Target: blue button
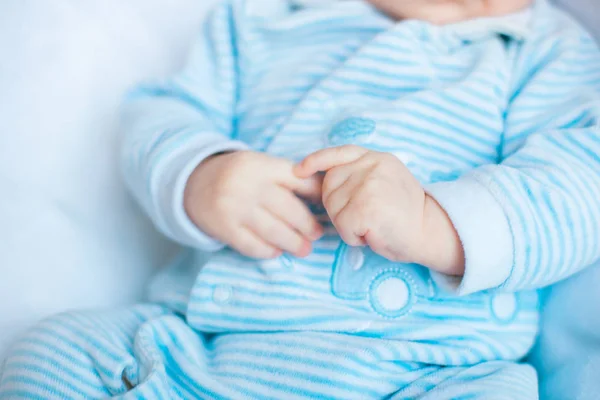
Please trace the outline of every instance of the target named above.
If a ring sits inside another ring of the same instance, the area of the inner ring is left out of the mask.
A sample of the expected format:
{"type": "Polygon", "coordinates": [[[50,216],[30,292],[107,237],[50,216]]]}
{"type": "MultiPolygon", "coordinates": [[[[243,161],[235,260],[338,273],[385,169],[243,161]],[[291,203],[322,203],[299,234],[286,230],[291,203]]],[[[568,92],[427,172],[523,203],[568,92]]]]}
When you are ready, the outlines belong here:
{"type": "Polygon", "coordinates": [[[328,138],[330,144],[335,145],[340,145],[364,142],[372,135],[376,128],[376,123],[372,119],[353,117],[344,120],[335,125],[330,132],[328,138]]]}

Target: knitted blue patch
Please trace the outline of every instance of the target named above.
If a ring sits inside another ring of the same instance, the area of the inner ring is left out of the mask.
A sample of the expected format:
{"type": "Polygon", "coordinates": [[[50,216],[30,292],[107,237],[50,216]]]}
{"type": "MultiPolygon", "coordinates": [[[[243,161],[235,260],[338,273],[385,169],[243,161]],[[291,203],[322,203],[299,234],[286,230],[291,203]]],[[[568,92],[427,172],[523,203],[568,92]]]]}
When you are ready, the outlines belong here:
{"type": "Polygon", "coordinates": [[[363,141],[371,135],[376,130],[376,122],[371,119],[355,117],[351,117],[344,120],[335,125],[329,134],[329,142],[334,145],[350,144],[363,141]]]}

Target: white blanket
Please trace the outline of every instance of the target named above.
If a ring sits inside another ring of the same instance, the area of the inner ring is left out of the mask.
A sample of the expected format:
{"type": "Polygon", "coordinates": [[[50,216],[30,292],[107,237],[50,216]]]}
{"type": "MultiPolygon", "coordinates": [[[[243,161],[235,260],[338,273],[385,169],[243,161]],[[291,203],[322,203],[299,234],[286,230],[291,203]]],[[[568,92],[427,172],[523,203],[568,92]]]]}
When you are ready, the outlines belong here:
{"type": "Polygon", "coordinates": [[[118,171],[118,107],[125,90],[139,80],[172,72],[183,62],[190,40],[199,28],[203,12],[210,4],[201,0],[68,0],[56,1],[34,0],[2,0],[0,7],[0,357],[9,342],[22,330],[44,316],[70,308],[105,307],[139,300],[150,273],[171,253],[171,246],[158,236],[124,191],[118,171]]]}

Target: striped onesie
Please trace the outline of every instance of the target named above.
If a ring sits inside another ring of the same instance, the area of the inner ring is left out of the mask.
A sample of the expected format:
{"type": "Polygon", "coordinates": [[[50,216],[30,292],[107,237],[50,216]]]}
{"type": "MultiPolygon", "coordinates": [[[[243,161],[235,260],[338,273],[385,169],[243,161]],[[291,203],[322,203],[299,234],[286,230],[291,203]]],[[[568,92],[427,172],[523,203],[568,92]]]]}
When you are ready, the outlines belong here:
{"type": "Polygon", "coordinates": [[[126,179],[136,197],[161,231],[186,248],[151,284],[148,303],[119,311],[68,313],[46,320],[21,339],[9,353],[0,382],[0,399],[95,399],[109,397],[160,399],[476,399],[537,399],[536,372],[520,361],[535,342],[539,312],[538,290],[569,276],[600,259],[600,52],[590,37],[575,21],[542,0],[518,14],[438,26],[421,21],[393,21],[362,1],[228,0],[214,8],[184,70],[172,79],[138,88],[127,101],[122,151],[126,179]],[[192,170],[207,156],[223,151],[250,149],[297,161],[318,149],[350,143],[397,155],[448,213],[465,247],[466,274],[455,280],[417,265],[394,263],[365,248],[345,246],[320,208],[314,207],[327,231],[306,260],[286,255],[266,262],[246,258],[201,233],[186,216],[182,201],[185,184],[192,170]]]}

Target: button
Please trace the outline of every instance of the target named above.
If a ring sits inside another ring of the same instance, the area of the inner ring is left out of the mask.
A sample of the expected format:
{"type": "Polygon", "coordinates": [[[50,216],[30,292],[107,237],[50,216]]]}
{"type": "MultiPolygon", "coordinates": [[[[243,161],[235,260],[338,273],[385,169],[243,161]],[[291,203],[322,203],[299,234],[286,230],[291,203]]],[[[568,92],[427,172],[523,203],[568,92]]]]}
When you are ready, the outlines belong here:
{"type": "Polygon", "coordinates": [[[385,280],[380,283],[375,292],[375,295],[380,305],[386,310],[394,312],[402,309],[408,304],[409,298],[409,290],[407,285],[403,279],[393,277],[385,280]]]}
{"type": "Polygon", "coordinates": [[[213,301],[218,304],[225,304],[231,301],[233,294],[233,288],[228,285],[219,285],[214,288],[213,293],[213,301]]]}
{"type": "Polygon", "coordinates": [[[360,270],[363,266],[365,261],[365,257],[362,248],[358,247],[348,247],[345,258],[346,263],[355,271],[360,270]]]}
{"type": "Polygon", "coordinates": [[[407,313],[411,307],[413,295],[409,283],[402,277],[400,273],[395,272],[384,274],[374,280],[370,289],[370,298],[371,304],[375,311],[387,317],[398,317],[407,313]]]}
{"type": "Polygon", "coordinates": [[[329,143],[333,145],[340,145],[366,142],[376,129],[376,124],[374,120],[366,118],[352,117],[344,120],[336,124],[331,130],[328,136],[329,143]]]}
{"type": "Polygon", "coordinates": [[[515,294],[507,293],[500,293],[492,296],[490,303],[491,312],[494,318],[499,322],[504,324],[512,322],[516,316],[518,311],[518,304],[517,299],[515,294]]]}

